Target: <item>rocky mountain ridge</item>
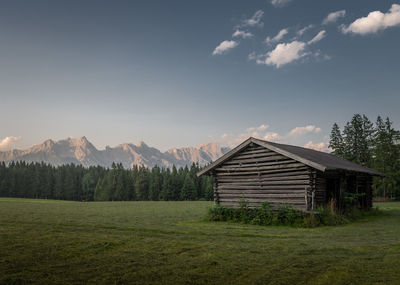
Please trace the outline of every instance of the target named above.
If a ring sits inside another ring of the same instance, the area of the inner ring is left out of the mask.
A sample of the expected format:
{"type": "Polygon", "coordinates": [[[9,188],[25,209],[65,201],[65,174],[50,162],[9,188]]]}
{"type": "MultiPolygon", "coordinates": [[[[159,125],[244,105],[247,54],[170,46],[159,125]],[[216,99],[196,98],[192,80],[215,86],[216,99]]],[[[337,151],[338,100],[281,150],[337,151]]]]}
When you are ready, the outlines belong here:
{"type": "Polygon", "coordinates": [[[142,142],[136,145],[129,143],[120,144],[114,147],[107,147],[103,150],[98,150],[85,136],[78,138],[68,138],[63,140],[55,141],[49,139],[40,144],[31,147],[25,150],[13,150],[0,152],[0,160],[8,163],[12,161],[43,162],[57,166],[71,163],[80,164],[86,167],[99,165],[105,167],[110,167],[113,162],[120,163],[126,168],[130,168],[136,165],[143,165],[150,168],[156,166],[171,168],[172,166],[181,167],[192,164],[194,162],[203,165],[215,160],[227,152],[229,148],[222,147],[214,142],[207,143],[192,147],[176,148],[163,152],[142,142]]]}

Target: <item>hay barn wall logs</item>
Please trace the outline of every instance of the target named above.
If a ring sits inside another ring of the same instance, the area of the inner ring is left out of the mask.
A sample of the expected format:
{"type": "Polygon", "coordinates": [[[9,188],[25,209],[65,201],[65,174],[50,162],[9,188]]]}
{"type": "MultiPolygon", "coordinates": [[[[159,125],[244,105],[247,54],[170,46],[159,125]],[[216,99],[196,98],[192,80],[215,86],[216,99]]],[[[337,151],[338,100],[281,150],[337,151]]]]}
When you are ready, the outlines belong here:
{"type": "Polygon", "coordinates": [[[323,173],[318,172],[317,175],[316,179],[315,192],[315,203],[316,207],[326,204],[327,200],[326,189],[327,191],[327,182],[326,178],[321,174],[323,173]]]}
{"type": "Polygon", "coordinates": [[[346,193],[361,194],[357,202],[360,208],[370,208],[372,204],[372,180],[373,176],[382,177],[384,176],[380,173],[347,160],[327,153],[301,147],[265,141],[251,137],[197,173],[198,176],[205,175],[212,175],[214,179],[214,202],[223,206],[238,207],[240,201],[244,200],[250,207],[259,206],[264,202],[269,202],[272,208],[282,204],[291,204],[301,210],[317,210],[328,203],[330,199],[340,201],[346,193]]]}
{"type": "Polygon", "coordinates": [[[306,191],[309,191],[310,183],[310,168],[304,164],[257,145],[250,145],[225,162],[215,168],[215,190],[217,198],[217,202],[223,206],[238,206],[242,198],[247,202],[250,207],[258,206],[267,201],[274,207],[279,204],[288,203],[299,209],[306,210],[306,191]]]}

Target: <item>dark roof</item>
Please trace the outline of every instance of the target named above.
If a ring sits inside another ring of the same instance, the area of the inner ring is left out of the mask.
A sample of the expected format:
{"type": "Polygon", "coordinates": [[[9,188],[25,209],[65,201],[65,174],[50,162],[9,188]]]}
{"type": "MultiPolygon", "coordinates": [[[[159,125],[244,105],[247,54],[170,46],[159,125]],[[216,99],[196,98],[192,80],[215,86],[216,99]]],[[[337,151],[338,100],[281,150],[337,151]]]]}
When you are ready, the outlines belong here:
{"type": "Polygon", "coordinates": [[[331,154],[297,146],[275,143],[257,139],[251,137],[218,159],[213,163],[209,165],[197,174],[199,176],[208,172],[229,159],[244,148],[251,143],[254,143],[293,159],[320,171],[324,172],[328,170],[344,170],[365,173],[376,176],[385,176],[378,172],[350,161],[331,154]]]}

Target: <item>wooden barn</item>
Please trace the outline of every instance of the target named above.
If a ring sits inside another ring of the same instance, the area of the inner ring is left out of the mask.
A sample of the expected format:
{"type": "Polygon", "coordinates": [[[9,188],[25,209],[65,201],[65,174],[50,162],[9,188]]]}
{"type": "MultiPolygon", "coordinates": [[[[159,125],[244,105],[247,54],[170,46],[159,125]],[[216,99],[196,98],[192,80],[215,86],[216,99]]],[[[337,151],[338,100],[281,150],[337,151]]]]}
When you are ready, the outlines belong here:
{"type": "Polygon", "coordinates": [[[380,173],[352,162],[327,153],[301,147],[270,142],[253,138],[249,138],[205,168],[196,175],[200,176],[208,174],[214,176],[214,202],[223,206],[237,206],[243,197],[250,207],[259,206],[263,202],[267,201],[273,206],[279,204],[291,204],[300,210],[307,211],[315,209],[319,206],[327,203],[332,198],[339,202],[345,192],[362,194],[357,204],[362,208],[368,208],[372,206],[372,190],[371,185],[373,176],[382,176],[380,173]]]}

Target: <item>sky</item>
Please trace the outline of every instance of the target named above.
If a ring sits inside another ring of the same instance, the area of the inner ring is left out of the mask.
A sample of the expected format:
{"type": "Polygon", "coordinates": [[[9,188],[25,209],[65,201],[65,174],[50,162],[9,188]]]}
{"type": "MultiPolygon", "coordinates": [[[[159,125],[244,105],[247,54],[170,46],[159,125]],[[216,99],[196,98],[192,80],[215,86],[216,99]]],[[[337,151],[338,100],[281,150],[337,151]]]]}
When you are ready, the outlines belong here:
{"type": "Polygon", "coordinates": [[[123,143],[144,141],[149,145],[164,150],[177,147],[198,145],[205,142],[216,141],[224,145],[234,146],[250,136],[280,142],[326,150],[332,123],[337,122],[341,128],[356,113],[365,114],[374,122],[378,115],[391,118],[396,128],[400,128],[400,2],[381,0],[346,1],[296,0],[211,1],[207,0],[197,1],[192,0],[78,1],[71,0],[27,1],[12,0],[0,2],[0,150],[29,147],[50,138],[56,140],[72,137],[86,136],[98,149],[123,143]]]}

